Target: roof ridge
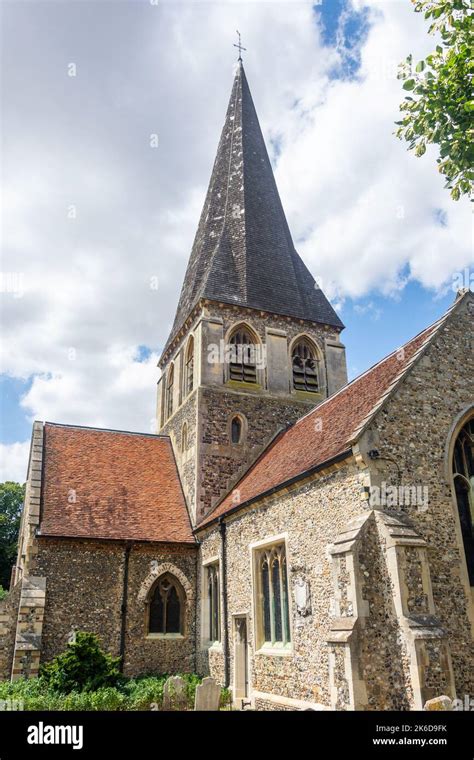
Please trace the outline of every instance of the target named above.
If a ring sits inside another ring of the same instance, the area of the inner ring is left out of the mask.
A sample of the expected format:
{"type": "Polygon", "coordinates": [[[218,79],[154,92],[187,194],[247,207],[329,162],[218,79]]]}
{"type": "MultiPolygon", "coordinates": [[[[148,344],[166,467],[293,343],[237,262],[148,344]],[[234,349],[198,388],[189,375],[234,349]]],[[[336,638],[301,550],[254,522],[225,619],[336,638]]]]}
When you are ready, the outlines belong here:
{"type": "Polygon", "coordinates": [[[148,433],[137,431],[131,431],[120,429],[103,428],[94,426],[81,425],[69,423],[58,423],[56,422],[35,420],[35,422],[40,422],[45,426],[49,426],[83,430],[88,430],[97,432],[112,433],[116,433],[126,435],[130,435],[142,437],[149,437],[159,439],[166,439],[171,440],[169,435],[158,433],[148,433]]]}
{"type": "Polygon", "coordinates": [[[264,449],[234,485],[196,527],[201,528],[231,510],[230,494],[233,489],[239,491],[240,506],[284,487],[286,482],[294,482],[304,477],[307,472],[319,470],[325,464],[351,450],[354,443],[382,406],[392,395],[464,299],[459,298],[435,321],[390,353],[334,394],[285,429],[264,449]],[[301,438],[308,451],[315,446],[315,456],[306,456],[301,452],[303,458],[294,460],[287,451],[301,438]],[[315,436],[311,432],[311,419],[315,415],[321,415],[325,431],[315,436]],[[264,474],[273,463],[277,469],[275,475],[264,474]],[[404,350],[399,367],[393,358],[404,350]],[[349,412],[359,395],[361,399],[354,407],[354,413],[349,412]],[[340,397],[341,401],[332,407],[329,403],[340,397]],[[356,386],[362,381],[360,394],[356,386]]]}
{"type": "Polygon", "coordinates": [[[435,327],[437,330],[441,323],[447,316],[457,303],[454,303],[440,318],[422,330],[399,347],[395,349],[372,365],[343,386],[334,393],[293,423],[295,426],[299,424],[308,417],[332,400],[346,391],[351,386],[358,382],[373,371],[382,364],[398,353],[425,333],[431,330],[429,337],[434,333],[435,327]]]}

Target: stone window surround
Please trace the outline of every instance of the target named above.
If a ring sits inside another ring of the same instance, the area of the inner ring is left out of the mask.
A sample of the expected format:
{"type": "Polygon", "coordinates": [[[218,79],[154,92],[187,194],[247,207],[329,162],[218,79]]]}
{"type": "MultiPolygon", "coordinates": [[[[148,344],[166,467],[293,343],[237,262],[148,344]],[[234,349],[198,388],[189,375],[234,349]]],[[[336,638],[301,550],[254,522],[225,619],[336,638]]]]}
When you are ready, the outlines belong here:
{"type": "Polygon", "coordinates": [[[186,619],[187,605],[186,592],[178,577],[169,571],[159,575],[154,582],[149,591],[147,598],[145,610],[146,618],[146,640],[158,639],[175,640],[183,640],[186,636],[186,619]],[[159,632],[152,632],[149,630],[150,624],[150,605],[155,589],[162,577],[167,575],[171,576],[175,583],[180,605],[180,632],[169,632],[165,633],[159,632]]]}
{"type": "Polygon", "coordinates": [[[452,510],[455,525],[456,543],[458,547],[460,559],[460,571],[461,581],[465,589],[467,601],[467,608],[470,612],[471,630],[472,639],[474,642],[474,588],[470,584],[464,548],[458,507],[455,490],[452,469],[452,462],[454,451],[455,442],[461,430],[469,419],[474,415],[474,404],[470,403],[455,417],[448,433],[445,450],[445,458],[444,465],[445,475],[450,486],[452,510]]]}
{"type": "Polygon", "coordinates": [[[154,570],[152,570],[142,583],[140,587],[137,599],[144,604],[144,639],[151,640],[182,641],[188,637],[188,633],[189,623],[188,618],[193,600],[193,592],[192,587],[185,575],[177,566],[169,562],[159,564],[154,570]],[[172,633],[166,634],[149,632],[149,604],[154,587],[159,578],[167,573],[173,575],[180,585],[183,591],[183,633],[172,633]]]}
{"type": "Polygon", "coordinates": [[[229,415],[227,421],[227,433],[229,442],[232,446],[237,447],[241,447],[245,445],[247,437],[248,427],[248,421],[245,415],[238,411],[232,411],[229,415]],[[240,439],[238,443],[232,443],[232,422],[237,416],[241,423],[241,432],[240,439]]]}
{"type": "Polygon", "coordinates": [[[202,591],[201,596],[201,649],[205,651],[209,650],[223,652],[222,641],[222,587],[220,581],[222,577],[220,555],[215,555],[201,562],[201,587],[202,591]],[[208,622],[209,614],[209,609],[207,593],[207,568],[212,565],[218,565],[219,583],[219,613],[221,637],[221,641],[211,641],[209,637],[209,626],[208,622]]]}
{"type": "MultiPolygon", "coordinates": [[[[231,325],[228,329],[224,337],[224,345],[229,347],[232,335],[240,329],[248,331],[254,340],[254,345],[262,348],[264,344],[256,329],[246,320],[239,320],[231,325]]],[[[256,371],[256,383],[252,384],[256,390],[266,388],[266,370],[257,366],[256,371]]],[[[230,375],[230,363],[225,361],[224,368],[224,385],[232,383],[232,385],[240,385],[239,381],[231,380],[230,375]]],[[[242,387],[248,387],[249,384],[242,382],[242,387]]]]}
{"type": "Polygon", "coordinates": [[[293,646],[294,637],[293,630],[292,598],[290,568],[291,566],[288,549],[288,533],[286,532],[277,535],[273,535],[249,544],[251,571],[252,593],[252,610],[253,630],[254,652],[254,656],[263,656],[292,657],[294,653],[293,646]],[[286,561],[287,574],[287,580],[289,631],[290,642],[283,647],[265,646],[265,643],[259,645],[263,638],[261,631],[262,624],[260,614],[258,610],[258,587],[259,583],[258,578],[257,559],[260,551],[263,549],[284,544],[286,561]]]}
{"type": "Polygon", "coordinates": [[[324,352],[316,339],[306,333],[302,332],[289,341],[288,346],[289,387],[289,392],[293,395],[298,395],[298,391],[293,386],[293,367],[292,356],[294,348],[300,341],[305,341],[314,348],[316,358],[318,385],[318,392],[313,395],[322,394],[324,398],[326,394],[326,383],[324,357],[324,352]]]}

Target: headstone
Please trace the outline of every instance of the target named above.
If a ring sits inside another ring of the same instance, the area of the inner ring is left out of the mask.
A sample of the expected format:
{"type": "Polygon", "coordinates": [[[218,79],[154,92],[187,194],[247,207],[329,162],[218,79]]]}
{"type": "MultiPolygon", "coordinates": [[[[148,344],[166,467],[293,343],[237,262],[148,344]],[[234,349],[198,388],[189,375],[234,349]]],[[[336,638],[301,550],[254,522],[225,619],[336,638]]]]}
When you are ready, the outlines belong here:
{"type": "Polygon", "coordinates": [[[424,706],[424,710],[429,711],[445,711],[452,710],[452,701],[447,695],[443,695],[427,701],[424,706]]]}
{"type": "Polygon", "coordinates": [[[195,706],[195,711],[217,711],[219,708],[221,693],[221,688],[217,682],[212,677],[206,677],[196,689],[195,706]]]}
{"type": "Polygon", "coordinates": [[[179,676],[171,676],[165,683],[163,691],[163,710],[167,711],[174,710],[185,710],[187,705],[186,682],[179,676]]]}

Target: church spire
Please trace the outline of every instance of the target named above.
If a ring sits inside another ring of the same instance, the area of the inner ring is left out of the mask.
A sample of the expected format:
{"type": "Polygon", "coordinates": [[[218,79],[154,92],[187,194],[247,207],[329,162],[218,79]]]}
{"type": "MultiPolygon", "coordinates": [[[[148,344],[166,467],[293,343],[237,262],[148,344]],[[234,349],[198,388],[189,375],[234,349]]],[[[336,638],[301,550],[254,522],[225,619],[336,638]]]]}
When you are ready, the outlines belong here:
{"type": "Polygon", "coordinates": [[[342,328],[342,323],[322,292],[316,285],[313,277],[295,250],[281,202],[241,58],[239,46],[239,59],[223,128],[205,201],[187,269],[168,346],[198,301],[203,298],[299,318],[342,328]]]}

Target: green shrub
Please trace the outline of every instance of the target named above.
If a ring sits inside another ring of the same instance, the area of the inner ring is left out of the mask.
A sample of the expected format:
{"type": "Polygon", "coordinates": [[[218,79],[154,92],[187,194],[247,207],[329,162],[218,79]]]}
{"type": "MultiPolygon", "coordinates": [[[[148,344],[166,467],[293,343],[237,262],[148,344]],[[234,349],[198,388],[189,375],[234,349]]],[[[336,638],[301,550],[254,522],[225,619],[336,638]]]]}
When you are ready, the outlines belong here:
{"type": "Polygon", "coordinates": [[[124,691],[127,696],[128,704],[128,709],[135,710],[150,710],[152,705],[156,705],[157,709],[161,709],[163,701],[163,689],[168,676],[164,675],[162,676],[146,676],[128,681],[124,686],[124,691]]]}
{"type": "MultiPolygon", "coordinates": [[[[142,711],[154,709],[162,710],[164,685],[169,675],[143,676],[131,679],[119,677],[115,685],[102,685],[97,688],[91,686],[93,678],[88,677],[82,686],[70,689],[71,682],[79,683],[77,668],[72,679],[70,660],[67,660],[66,672],[61,678],[61,683],[66,684],[67,689],[58,687],[57,669],[65,655],[61,655],[41,669],[47,673],[37,678],[26,679],[21,678],[13,682],[0,682],[0,700],[9,700],[20,708],[29,711],[119,711],[123,710],[142,711]]],[[[194,704],[196,687],[203,680],[195,674],[181,674],[186,684],[187,706],[192,711],[194,704]]],[[[221,709],[227,709],[230,702],[230,690],[222,689],[221,709]]],[[[85,672],[83,667],[80,672],[85,672]]]]}
{"type": "Polygon", "coordinates": [[[222,688],[221,691],[220,703],[219,708],[228,710],[232,708],[232,693],[230,689],[226,688],[222,688]]]}
{"type": "Polygon", "coordinates": [[[74,691],[95,691],[103,687],[114,687],[123,680],[119,670],[120,657],[115,658],[101,649],[98,637],[94,634],[86,632],[77,632],[74,641],[68,644],[68,649],[49,663],[41,667],[41,676],[51,690],[66,693],[74,691]]]}
{"type": "Polygon", "coordinates": [[[0,601],[1,601],[6,598],[7,594],[8,594],[7,590],[4,589],[0,583],[0,601]]]}

